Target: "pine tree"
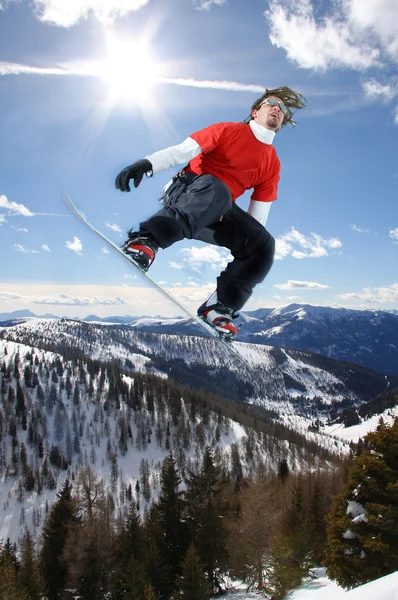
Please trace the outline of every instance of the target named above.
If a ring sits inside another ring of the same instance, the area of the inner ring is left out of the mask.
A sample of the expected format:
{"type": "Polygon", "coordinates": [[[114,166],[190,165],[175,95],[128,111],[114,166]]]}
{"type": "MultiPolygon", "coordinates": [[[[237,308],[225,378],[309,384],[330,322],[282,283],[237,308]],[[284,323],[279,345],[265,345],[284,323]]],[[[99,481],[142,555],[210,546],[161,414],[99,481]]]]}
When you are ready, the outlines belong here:
{"type": "Polygon", "coordinates": [[[182,563],[182,574],[177,579],[177,590],[175,596],[177,600],[209,600],[211,593],[211,586],[204,572],[204,566],[201,561],[198,553],[193,543],[191,543],[186,553],[182,563]]]}
{"type": "MultiPolygon", "coordinates": [[[[112,598],[127,598],[126,594],[130,588],[131,580],[128,574],[134,565],[134,572],[138,572],[139,567],[141,570],[141,578],[144,579],[144,572],[145,542],[143,527],[135,502],[132,502],[127,519],[119,524],[119,528],[115,538],[114,563],[112,579],[112,586],[114,590],[112,594],[112,598]]],[[[143,594],[143,585],[141,591],[143,594]]]]}
{"type": "Polygon", "coordinates": [[[31,535],[28,530],[21,543],[21,565],[19,577],[22,584],[27,592],[27,598],[30,600],[42,600],[44,593],[44,583],[40,572],[38,559],[36,557],[34,544],[31,535]]]}
{"type": "Polygon", "coordinates": [[[324,552],[326,544],[327,536],[325,515],[326,511],[325,510],[324,495],[321,486],[320,481],[316,479],[310,492],[308,504],[307,517],[306,521],[309,541],[308,545],[312,561],[317,564],[321,563],[324,557],[324,552]]]}
{"type": "Polygon", "coordinates": [[[145,588],[149,585],[145,573],[144,565],[132,554],[124,567],[120,573],[119,588],[119,594],[112,595],[112,598],[120,598],[124,600],[142,600],[145,588]]]}
{"type": "Polygon", "coordinates": [[[288,591],[298,586],[301,582],[304,576],[308,574],[308,570],[297,558],[297,550],[288,538],[281,536],[276,538],[266,562],[265,580],[261,590],[272,595],[273,600],[283,600],[286,596],[288,591]]]}
{"type": "Polygon", "coordinates": [[[338,581],[341,586],[351,588],[384,576],[398,570],[398,418],[390,427],[381,420],[375,432],[370,433],[364,438],[369,448],[362,452],[360,456],[355,457],[349,470],[347,485],[343,493],[335,498],[333,507],[329,516],[328,539],[325,562],[330,577],[338,581]]]}
{"type": "Polygon", "coordinates": [[[161,600],[161,596],[156,593],[152,585],[150,584],[149,584],[144,587],[144,591],[143,600],[161,600]]]}
{"type": "Polygon", "coordinates": [[[290,548],[291,557],[290,560],[295,563],[298,572],[306,574],[311,565],[310,547],[311,542],[308,522],[311,516],[308,510],[304,477],[300,474],[291,480],[291,489],[286,489],[286,504],[283,517],[282,516],[281,535],[283,542],[283,546],[290,548]]]}
{"type": "Polygon", "coordinates": [[[226,531],[224,526],[222,501],[220,497],[221,485],[221,473],[215,464],[211,448],[207,446],[204,451],[201,472],[197,475],[191,474],[187,484],[186,496],[188,521],[194,542],[202,560],[210,582],[214,589],[220,591],[219,575],[226,568],[226,531]]]}
{"type": "Polygon", "coordinates": [[[169,590],[172,591],[176,576],[180,574],[182,559],[185,553],[187,546],[187,534],[186,527],[183,517],[184,502],[182,498],[183,493],[179,489],[181,483],[181,479],[178,473],[175,458],[171,455],[165,458],[162,468],[161,479],[161,490],[158,503],[159,514],[163,537],[160,549],[169,567],[170,577],[169,583],[170,585],[169,590]]]}
{"type": "Polygon", "coordinates": [[[153,504],[149,511],[146,513],[144,525],[145,541],[145,558],[144,556],[145,572],[148,580],[151,584],[155,592],[158,593],[162,600],[168,597],[171,586],[172,577],[170,575],[170,567],[164,552],[162,553],[160,549],[163,543],[163,530],[159,508],[157,504],[153,504]]]}
{"type": "Polygon", "coordinates": [[[41,553],[41,567],[49,600],[55,600],[59,597],[59,593],[63,590],[67,574],[67,566],[63,557],[63,553],[71,525],[75,524],[77,520],[76,506],[72,494],[72,486],[67,478],[62,489],[57,495],[57,499],[53,505],[49,513],[43,529],[43,539],[41,553]]]}

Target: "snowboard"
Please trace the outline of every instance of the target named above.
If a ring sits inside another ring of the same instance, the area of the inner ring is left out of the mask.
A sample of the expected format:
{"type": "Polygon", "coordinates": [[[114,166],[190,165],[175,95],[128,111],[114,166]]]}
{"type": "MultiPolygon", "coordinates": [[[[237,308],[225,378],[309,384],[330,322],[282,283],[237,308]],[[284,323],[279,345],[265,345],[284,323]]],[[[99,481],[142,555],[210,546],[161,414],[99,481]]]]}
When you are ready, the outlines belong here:
{"type": "Polygon", "coordinates": [[[150,275],[139,266],[131,257],[124,253],[122,249],[102,232],[96,228],[76,206],[67,192],[63,189],[62,194],[62,199],[68,210],[101,239],[127,261],[129,262],[131,266],[140,272],[150,283],[154,287],[166,298],[168,299],[187,316],[197,322],[203,330],[217,340],[217,342],[231,353],[242,363],[247,366],[244,359],[234,347],[235,342],[223,339],[220,334],[196,314],[192,312],[174,296],[153,279],[150,275]]]}

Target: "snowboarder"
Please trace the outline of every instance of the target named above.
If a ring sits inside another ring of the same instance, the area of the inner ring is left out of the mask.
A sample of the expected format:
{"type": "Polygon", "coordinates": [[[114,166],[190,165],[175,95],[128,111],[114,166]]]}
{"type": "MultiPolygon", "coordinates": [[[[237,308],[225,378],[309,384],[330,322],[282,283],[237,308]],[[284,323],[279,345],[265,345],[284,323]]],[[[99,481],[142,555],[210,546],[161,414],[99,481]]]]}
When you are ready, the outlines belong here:
{"type": "Polygon", "coordinates": [[[305,97],[284,86],[276,89],[266,89],[264,94],[253,103],[250,116],[243,122],[225,122],[214,124],[191,135],[180,144],[151,154],[124,168],[116,177],[115,187],[124,192],[130,192],[130,179],[137,188],[145,175],[151,176],[173,166],[186,164],[163,189],[161,199],[162,209],[140,224],[138,231],[130,230],[123,248],[145,272],[150,267],[159,248],[164,249],[185,238],[195,239],[228,248],[234,259],[217,278],[217,290],[198,308],[198,314],[226,338],[233,338],[237,331],[234,318],[250,297],[255,286],[263,281],[273,264],[275,245],[274,239],[264,226],[272,203],[277,197],[277,189],[280,176],[280,163],[272,143],[276,132],[289,123],[294,125],[292,108],[299,109],[305,107],[305,97]],[[247,213],[234,202],[247,190],[254,188],[247,213]]]}

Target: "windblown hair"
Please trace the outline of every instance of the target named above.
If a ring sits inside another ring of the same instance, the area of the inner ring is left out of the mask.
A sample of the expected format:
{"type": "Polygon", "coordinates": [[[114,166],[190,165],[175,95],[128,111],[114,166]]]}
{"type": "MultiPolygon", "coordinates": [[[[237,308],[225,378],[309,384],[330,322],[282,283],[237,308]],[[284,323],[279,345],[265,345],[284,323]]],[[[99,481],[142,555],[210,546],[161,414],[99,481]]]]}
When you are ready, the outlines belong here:
{"type": "Polygon", "coordinates": [[[278,88],[270,89],[266,88],[264,94],[254,102],[251,108],[251,114],[243,121],[246,123],[253,119],[252,114],[253,110],[258,110],[261,104],[267,97],[274,96],[282,100],[288,109],[287,113],[284,117],[281,128],[289,123],[294,127],[296,124],[293,118],[294,112],[290,109],[303,109],[306,105],[306,99],[303,95],[293,91],[293,90],[286,86],[282,86],[278,88]]]}

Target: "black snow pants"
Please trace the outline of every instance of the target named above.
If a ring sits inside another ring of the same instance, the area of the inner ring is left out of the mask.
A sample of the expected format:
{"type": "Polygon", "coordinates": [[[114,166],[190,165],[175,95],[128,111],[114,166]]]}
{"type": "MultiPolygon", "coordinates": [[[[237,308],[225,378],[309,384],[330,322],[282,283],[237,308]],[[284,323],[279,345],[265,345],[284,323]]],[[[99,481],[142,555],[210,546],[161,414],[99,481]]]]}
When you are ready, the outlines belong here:
{"type": "Polygon", "coordinates": [[[167,190],[163,200],[164,207],[154,215],[140,224],[140,233],[150,233],[162,249],[166,248],[183,239],[195,239],[228,248],[231,252],[233,259],[217,279],[217,296],[219,301],[226,306],[235,310],[241,309],[250,297],[255,286],[263,281],[273,264],[275,248],[275,240],[265,228],[253,217],[232,202],[229,190],[222,181],[211,175],[197,175],[186,172],[175,177],[172,184],[167,190]]]}

